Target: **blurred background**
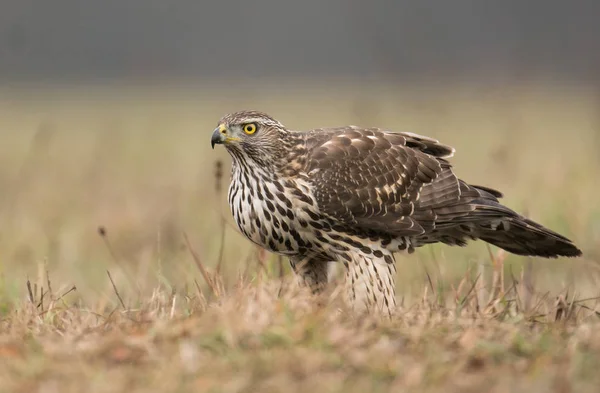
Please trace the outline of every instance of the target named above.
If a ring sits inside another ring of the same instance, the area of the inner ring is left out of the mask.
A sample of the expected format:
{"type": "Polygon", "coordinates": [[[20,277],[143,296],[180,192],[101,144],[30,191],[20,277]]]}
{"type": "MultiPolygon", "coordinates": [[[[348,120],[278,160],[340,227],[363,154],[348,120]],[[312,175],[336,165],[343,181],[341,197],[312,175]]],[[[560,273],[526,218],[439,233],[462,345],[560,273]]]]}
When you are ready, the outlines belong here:
{"type": "MultiPolygon", "coordinates": [[[[599,177],[600,119],[600,3],[593,1],[401,1],[196,1],[145,1],[0,0],[0,296],[24,296],[24,281],[47,269],[59,285],[76,285],[83,301],[94,301],[111,292],[105,272],[109,268],[116,281],[149,290],[159,284],[181,289],[199,275],[182,238],[185,232],[206,265],[215,266],[222,257],[225,274],[235,278],[255,251],[232,227],[224,190],[215,189],[215,161],[222,160],[227,177],[230,161],[224,149],[209,150],[209,136],[221,115],[244,108],[266,111],[294,130],[349,124],[382,127],[432,136],[458,149],[453,163],[464,180],[503,190],[507,204],[573,239],[585,251],[582,259],[549,261],[509,256],[507,268],[519,272],[523,263],[529,263],[539,288],[558,291],[568,288],[594,295],[597,289],[600,231],[599,177]],[[226,242],[221,254],[221,230],[226,242]],[[103,226],[106,236],[97,233],[103,226]]],[[[406,293],[422,288],[428,271],[450,283],[490,262],[485,244],[475,243],[464,249],[433,246],[399,261],[399,283],[406,293]]]]}
{"type": "Polygon", "coordinates": [[[332,0],[325,2],[315,0],[284,2],[274,0],[217,2],[180,0],[168,2],[155,0],[84,2],[73,0],[46,2],[31,0],[3,0],[0,20],[1,44],[0,73],[5,80],[44,81],[51,83],[113,80],[205,78],[346,77],[353,80],[374,77],[390,77],[401,80],[432,78],[445,81],[474,80],[487,84],[544,77],[580,82],[598,78],[600,72],[599,23],[600,6],[596,1],[584,0],[567,3],[559,0],[503,1],[385,1],[332,0]]]}

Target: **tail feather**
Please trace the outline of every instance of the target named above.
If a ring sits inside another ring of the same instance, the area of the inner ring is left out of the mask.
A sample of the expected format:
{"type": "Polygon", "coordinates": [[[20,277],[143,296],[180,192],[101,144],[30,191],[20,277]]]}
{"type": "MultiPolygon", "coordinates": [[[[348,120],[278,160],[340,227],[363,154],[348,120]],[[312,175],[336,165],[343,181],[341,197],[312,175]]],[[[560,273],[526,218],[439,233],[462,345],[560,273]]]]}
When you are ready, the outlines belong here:
{"type": "Polygon", "coordinates": [[[562,256],[569,257],[582,256],[581,250],[575,246],[571,240],[564,236],[547,228],[542,225],[519,214],[499,203],[498,199],[503,195],[495,190],[478,186],[470,186],[484,193],[486,197],[482,200],[475,200],[474,203],[483,202],[471,213],[476,216],[481,215],[482,220],[478,226],[480,232],[478,238],[512,253],[519,255],[553,258],[562,256]],[[493,212],[501,216],[486,221],[485,216],[493,212]]]}
{"type": "Polygon", "coordinates": [[[516,216],[503,219],[494,230],[492,225],[487,226],[479,224],[480,230],[479,238],[485,241],[517,255],[536,256],[551,258],[555,258],[560,256],[571,257],[582,256],[581,250],[576,247],[571,240],[533,221],[521,216],[516,216]]]}
{"type": "Polygon", "coordinates": [[[455,202],[448,204],[435,204],[437,197],[427,201],[429,207],[434,214],[435,220],[434,228],[431,232],[418,237],[417,244],[426,244],[440,241],[446,244],[464,246],[468,239],[480,239],[517,255],[534,256],[553,258],[562,256],[569,257],[582,256],[581,250],[575,246],[571,240],[515,212],[498,201],[502,194],[495,190],[485,187],[469,185],[459,180],[461,194],[455,202]]]}

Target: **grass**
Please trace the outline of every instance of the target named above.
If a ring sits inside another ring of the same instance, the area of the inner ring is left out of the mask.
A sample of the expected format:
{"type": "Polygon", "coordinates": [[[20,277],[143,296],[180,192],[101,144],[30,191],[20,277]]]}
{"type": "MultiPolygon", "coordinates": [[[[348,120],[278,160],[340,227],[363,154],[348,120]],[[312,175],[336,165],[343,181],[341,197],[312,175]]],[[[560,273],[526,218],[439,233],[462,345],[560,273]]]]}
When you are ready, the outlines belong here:
{"type": "Polygon", "coordinates": [[[598,327],[600,204],[596,199],[600,167],[596,152],[600,125],[600,101],[588,88],[550,85],[514,86],[485,90],[470,86],[419,87],[330,85],[324,86],[272,85],[260,89],[232,82],[227,92],[200,85],[192,88],[50,88],[42,90],[12,89],[0,94],[0,312],[0,392],[213,391],[217,392],[392,391],[593,392],[600,382],[596,366],[600,360],[600,331],[598,327]],[[576,260],[523,259],[473,242],[468,248],[430,247],[398,260],[399,315],[392,322],[356,317],[346,311],[337,295],[316,300],[295,286],[286,262],[253,247],[232,227],[225,197],[229,159],[223,150],[210,151],[208,137],[221,114],[241,108],[263,109],[295,128],[345,124],[378,125],[430,135],[458,148],[453,164],[463,179],[503,190],[506,204],[570,237],[583,249],[584,257],[576,260]]]}

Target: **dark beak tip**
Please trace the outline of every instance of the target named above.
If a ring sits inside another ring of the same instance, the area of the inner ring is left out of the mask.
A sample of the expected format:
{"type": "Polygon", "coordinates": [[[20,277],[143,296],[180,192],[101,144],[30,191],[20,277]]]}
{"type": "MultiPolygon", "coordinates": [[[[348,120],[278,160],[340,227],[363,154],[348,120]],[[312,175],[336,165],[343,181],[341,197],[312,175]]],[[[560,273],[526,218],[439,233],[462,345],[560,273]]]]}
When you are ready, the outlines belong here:
{"type": "Polygon", "coordinates": [[[217,144],[223,143],[223,136],[219,131],[218,129],[214,131],[211,137],[211,146],[214,151],[214,147],[216,143],[217,144]]]}

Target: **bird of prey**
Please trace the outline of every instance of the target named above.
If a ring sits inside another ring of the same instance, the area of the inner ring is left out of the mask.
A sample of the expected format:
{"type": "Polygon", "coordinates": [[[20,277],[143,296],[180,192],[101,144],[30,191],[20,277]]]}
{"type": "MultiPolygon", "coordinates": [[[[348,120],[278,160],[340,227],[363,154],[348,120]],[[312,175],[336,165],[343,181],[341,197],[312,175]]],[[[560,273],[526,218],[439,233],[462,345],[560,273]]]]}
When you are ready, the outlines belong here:
{"type": "Polygon", "coordinates": [[[335,262],[345,266],[345,293],[350,304],[357,311],[376,311],[391,315],[395,308],[395,252],[402,250],[410,252],[423,245],[439,242],[450,245],[464,246],[468,240],[480,239],[515,254],[553,258],[561,256],[571,257],[580,256],[581,252],[569,239],[517,213],[500,203],[501,193],[488,187],[471,185],[457,177],[447,159],[453,155],[454,149],[431,138],[411,133],[353,126],[316,129],[304,132],[290,130],[269,115],[256,111],[242,111],[222,117],[211,137],[211,145],[223,144],[233,160],[228,200],[233,217],[242,233],[254,243],[272,252],[287,256],[300,282],[316,291],[322,290],[328,281],[328,263],[335,262]]]}

